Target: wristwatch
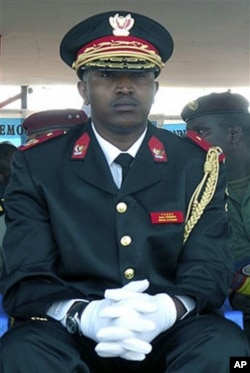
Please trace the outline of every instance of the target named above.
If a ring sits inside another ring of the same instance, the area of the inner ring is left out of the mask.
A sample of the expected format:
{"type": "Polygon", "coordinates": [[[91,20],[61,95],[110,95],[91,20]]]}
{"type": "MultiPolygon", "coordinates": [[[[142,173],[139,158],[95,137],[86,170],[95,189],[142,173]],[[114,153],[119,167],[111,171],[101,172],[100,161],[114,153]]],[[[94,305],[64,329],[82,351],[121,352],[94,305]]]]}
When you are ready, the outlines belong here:
{"type": "Polygon", "coordinates": [[[88,303],[80,301],[81,302],[75,302],[71,308],[69,310],[66,316],[66,328],[68,332],[72,334],[75,334],[82,335],[80,325],[81,316],[88,303]]]}

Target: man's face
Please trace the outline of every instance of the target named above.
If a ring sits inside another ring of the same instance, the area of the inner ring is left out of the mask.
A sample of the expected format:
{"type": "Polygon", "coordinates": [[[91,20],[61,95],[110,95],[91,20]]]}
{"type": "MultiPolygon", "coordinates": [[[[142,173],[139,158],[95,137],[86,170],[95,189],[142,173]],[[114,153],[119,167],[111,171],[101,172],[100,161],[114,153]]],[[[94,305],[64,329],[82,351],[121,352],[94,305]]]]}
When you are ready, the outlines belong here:
{"type": "Polygon", "coordinates": [[[106,130],[118,133],[129,133],[136,129],[145,127],[148,115],[158,88],[158,84],[155,80],[153,72],[123,72],[99,70],[85,72],[84,82],[79,82],[78,89],[84,100],[85,104],[90,104],[91,108],[91,116],[97,129],[105,132],[106,130]]]}
{"type": "Polygon", "coordinates": [[[226,155],[230,141],[230,129],[225,127],[220,126],[219,122],[218,117],[211,115],[205,115],[197,118],[192,119],[187,122],[187,130],[191,130],[197,132],[199,136],[205,139],[209,143],[214,146],[220,146],[226,155]]]}

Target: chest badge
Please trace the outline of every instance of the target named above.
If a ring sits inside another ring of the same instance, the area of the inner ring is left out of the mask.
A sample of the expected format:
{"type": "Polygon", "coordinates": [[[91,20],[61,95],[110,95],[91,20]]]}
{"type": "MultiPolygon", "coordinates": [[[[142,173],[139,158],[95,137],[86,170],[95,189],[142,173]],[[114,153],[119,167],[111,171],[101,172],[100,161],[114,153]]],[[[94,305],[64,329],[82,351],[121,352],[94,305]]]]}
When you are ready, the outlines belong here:
{"type": "Polygon", "coordinates": [[[182,211],[162,211],[158,212],[152,212],[150,213],[151,221],[152,224],[174,224],[183,223],[184,221],[184,216],[182,211]]]}

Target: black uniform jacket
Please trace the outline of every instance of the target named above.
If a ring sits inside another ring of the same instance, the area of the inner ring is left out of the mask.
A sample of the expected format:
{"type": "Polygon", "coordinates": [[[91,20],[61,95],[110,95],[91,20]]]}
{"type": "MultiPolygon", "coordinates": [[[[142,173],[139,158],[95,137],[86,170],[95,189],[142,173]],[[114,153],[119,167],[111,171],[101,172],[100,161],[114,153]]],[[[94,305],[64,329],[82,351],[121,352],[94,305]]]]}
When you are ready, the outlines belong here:
{"type": "Polygon", "coordinates": [[[223,304],[232,275],[232,261],[227,249],[227,237],[228,227],[225,209],[225,176],[223,164],[215,195],[191,233],[185,245],[183,245],[185,216],[190,199],[203,174],[203,166],[206,152],[191,140],[182,138],[168,131],[156,128],[149,123],[147,133],[121,189],[116,187],[103,153],[88,123],[44,142],[40,141],[36,146],[27,146],[27,150],[15,152],[13,172],[6,196],[7,231],[4,242],[4,259],[6,267],[6,275],[4,279],[4,306],[7,312],[14,317],[44,316],[50,304],[61,299],[83,298],[90,300],[103,298],[104,289],[120,287],[132,280],[146,279],[150,281],[149,294],[163,293],[195,296],[199,311],[215,309],[223,304]]]}

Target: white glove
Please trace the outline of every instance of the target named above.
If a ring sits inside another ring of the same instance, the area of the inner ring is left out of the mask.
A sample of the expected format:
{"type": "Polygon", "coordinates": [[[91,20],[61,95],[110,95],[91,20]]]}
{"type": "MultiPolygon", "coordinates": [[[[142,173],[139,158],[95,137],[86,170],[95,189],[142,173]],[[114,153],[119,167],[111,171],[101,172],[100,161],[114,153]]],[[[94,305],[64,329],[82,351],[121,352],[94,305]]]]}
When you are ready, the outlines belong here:
{"type": "Polygon", "coordinates": [[[98,342],[100,342],[104,337],[105,343],[98,343],[95,349],[98,355],[102,357],[120,357],[126,359],[139,361],[144,359],[146,354],[150,352],[152,348],[150,344],[133,338],[134,334],[129,330],[124,327],[114,326],[117,320],[113,317],[107,318],[99,318],[99,311],[103,309],[105,310],[106,305],[111,302],[104,300],[99,301],[93,301],[87,306],[81,318],[81,329],[84,335],[98,342]],[[126,343],[122,343],[125,339],[126,343]],[[104,334],[101,332],[103,329],[104,334]]]}
{"type": "MultiPolygon", "coordinates": [[[[120,328],[116,331],[120,333],[118,339],[122,339],[124,335],[125,336],[131,336],[131,333],[128,333],[126,326],[120,324],[118,320],[122,316],[130,311],[130,305],[126,305],[126,304],[122,299],[118,306],[113,312],[112,307],[117,305],[117,301],[110,299],[102,299],[104,300],[94,301],[90,302],[85,309],[81,317],[80,324],[81,330],[84,335],[98,342],[99,340],[97,334],[100,329],[104,327],[118,327],[120,328]],[[104,311],[107,307],[108,312],[104,311]]],[[[149,285],[148,281],[136,281],[138,282],[131,283],[118,290],[122,291],[123,289],[125,294],[132,291],[133,294],[137,294],[145,290],[149,285]]],[[[143,330],[152,330],[152,323],[149,323],[149,327],[147,327],[147,319],[144,323],[143,330]]],[[[138,327],[134,324],[135,329],[138,327]]],[[[113,289],[117,291],[118,289],[113,289]]],[[[144,322],[142,320],[141,324],[144,322]]]]}
{"type": "Polygon", "coordinates": [[[115,337],[113,342],[102,342],[98,343],[95,349],[98,355],[102,357],[119,357],[128,360],[141,361],[145,359],[146,355],[151,352],[152,348],[150,344],[135,338],[128,338],[123,341],[115,341],[115,337]]]}
{"type": "MultiPolygon", "coordinates": [[[[177,312],[175,304],[171,297],[166,294],[149,295],[144,293],[136,293],[127,289],[121,289],[107,290],[105,293],[105,298],[113,301],[117,301],[116,305],[112,304],[111,308],[107,307],[101,311],[100,316],[105,317],[113,317],[119,313],[119,326],[124,327],[129,330],[133,331],[135,338],[142,340],[146,342],[150,342],[161,333],[167,330],[175,323],[177,316],[177,312]],[[121,315],[120,307],[124,309],[128,308],[130,311],[121,315]],[[144,329],[146,325],[149,330],[150,320],[152,323],[152,329],[147,331],[144,329]],[[145,323],[146,319],[149,323],[145,323]]],[[[105,331],[100,330],[99,335],[103,341],[103,334],[108,339],[109,337],[107,332],[105,335],[105,331]]]]}
{"type": "Polygon", "coordinates": [[[137,293],[142,293],[146,291],[144,290],[147,290],[149,286],[149,281],[146,279],[138,281],[133,281],[126,285],[121,288],[113,289],[107,289],[104,294],[105,298],[107,299],[111,299],[115,301],[119,301],[123,299],[133,298],[136,297],[137,293]]]}
{"type": "MultiPolygon", "coordinates": [[[[146,320],[140,320],[139,327],[136,319],[136,324],[131,323],[129,330],[119,319],[126,314],[131,313],[130,304],[123,301],[119,302],[119,307],[113,312],[112,307],[117,305],[116,301],[104,299],[104,300],[90,302],[82,314],[80,323],[82,333],[86,336],[98,342],[105,339],[105,343],[99,343],[96,347],[96,352],[103,357],[121,357],[130,360],[143,360],[146,354],[150,352],[152,348],[150,344],[146,342],[138,340],[134,337],[133,330],[141,330],[148,332],[154,328],[153,322],[146,320]],[[106,312],[106,308],[111,311],[106,312]]],[[[136,284],[129,284],[123,287],[125,293],[133,290],[133,295],[137,292],[144,291],[149,285],[147,281],[137,281],[136,284]]],[[[138,307],[142,307],[142,301],[138,307]]],[[[151,309],[155,309],[154,305],[151,309]]]]}
{"type": "MultiPolygon", "coordinates": [[[[125,309],[119,306],[118,312],[113,312],[112,306],[110,307],[111,313],[111,317],[114,321],[115,326],[101,328],[97,334],[99,341],[95,349],[98,355],[104,357],[120,357],[124,359],[142,361],[152,349],[151,344],[137,338],[136,333],[137,330],[141,331],[148,332],[154,329],[154,323],[147,320],[138,320],[137,316],[135,311],[129,309],[123,310],[125,309]],[[113,319],[113,315],[117,315],[121,313],[121,317],[113,319]],[[133,322],[135,316],[138,324],[133,322]]],[[[103,311],[108,318],[109,316],[108,311],[107,313],[105,308],[103,311]]]]}
{"type": "MultiPolygon", "coordinates": [[[[147,333],[152,332],[155,328],[155,324],[150,320],[139,318],[136,311],[131,308],[132,303],[136,303],[135,300],[127,301],[120,301],[118,305],[112,303],[111,307],[104,308],[98,316],[113,319],[113,326],[101,328],[97,334],[99,342],[95,349],[98,354],[103,357],[113,357],[117,356],[129,360],[143,360],[148,353],[151,352],[152,348],[151,344],[138,338],[137,331],[147,333]]],[[[141,309],[143,302],[141,302],[139,309],[141,309]]],[[[154,305],[151,309],[155,310],[154,305]]]]}
{"type": "MultiPolygon", "coordinates": [[[[125,284],[122,288],[110,289],[106,290],[105,293],[105,294],[111,292],[113,295],[113,297],[115,293],[120,294],[123,293],[123,294],[130,293],[141,293],[148,289],[149,285],[149,281],[146,279],[142,280],[136,281],[132,281],[126,285],[125,284]]],[[[120,299],[119,295],[118,296],[118,300],[120,300],[120,299]]]]}

